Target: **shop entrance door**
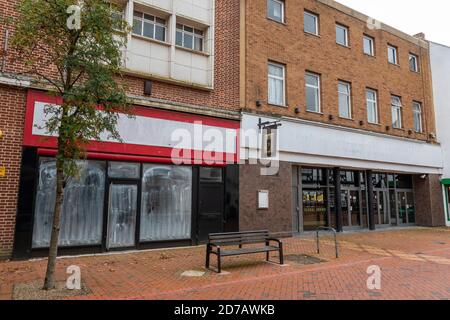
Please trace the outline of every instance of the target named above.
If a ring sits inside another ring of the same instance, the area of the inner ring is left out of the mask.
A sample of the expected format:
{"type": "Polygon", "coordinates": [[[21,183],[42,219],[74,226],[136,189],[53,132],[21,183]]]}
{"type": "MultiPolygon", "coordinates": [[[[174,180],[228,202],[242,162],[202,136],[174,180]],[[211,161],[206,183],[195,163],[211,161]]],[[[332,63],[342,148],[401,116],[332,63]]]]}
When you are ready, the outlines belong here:
{"type": "Polygon", "coordinates": [[[224,189],[223,168],[217,168],[199,167],[199,188],[198,195],[199,199],[198,204],[198,216],[197,239],[200,243],[208,240],[208,235],[211,233],[219,233],[224,231],[224,225],[225,221],[224,216],[224,189]]]}
{"type": "Polygon", "coordinates": [[[123,182],[111,182],[109,188],[108,215],[107,240],[106,242],[107,249],[123,248],[134,247],[136,244],[136,222],[138,206],[138,184],[134,182],[127,183],[123,182]]]}
{"type": "Polygon", "coordinates": [[[352,228],[361,228],[361,194],[360,190],[345,189],[341,191],[342,210],[343,220],[343,227],[352,228]]]}
{"type": "Polygon", "coordinates": [[[375,221],[376,225],[381,226],[389,226],[390,224],[390,216],[389,195],[389,191],[387,190],[374,190],[374,204],[373,202],[375,217],[375,221]]]}
{"type": "Polygon", "coordinates": [[[415,209],[413,192],[409,191],[397,191],[397,199],[398,219],[399,225],[415,224],[415,209]]]}
{"type": "Polygon", "coordinates": [[[304,189],[302,193],[303,195],[303,215],[302,219],[303,223],[303,231],[315,231],[319,227],[323,227],[327,226],[327,210],[326,193],[325,189],[319,190],[304,189]]]}

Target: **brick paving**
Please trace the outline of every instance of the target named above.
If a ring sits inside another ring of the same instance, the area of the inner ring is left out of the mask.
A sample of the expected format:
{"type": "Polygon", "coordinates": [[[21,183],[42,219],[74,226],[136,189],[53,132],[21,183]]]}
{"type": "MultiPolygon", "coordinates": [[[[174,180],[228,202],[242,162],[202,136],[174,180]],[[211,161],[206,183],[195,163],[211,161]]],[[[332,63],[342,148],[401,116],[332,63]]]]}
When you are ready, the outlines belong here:
{"type": "MultiPolygon", "coordinates": [[[[320,256],[315,253],[314,236],[285,239],[286,255],[305,254],[322,259],[322,263],[303,265],[288,260],[285,266],[264,262],[264,254],[225,258],[223,265],[225,276],[207,271],[203,277],[184,277],[181,273],[191,270],[204,271],[204,246],[200,247],[65,258],[59,259],[57,277],[59,281],[66,281],[65,269],[72,264],[80,266],[83,280],[91,292],[88,296],[71,297],[70,299],[258,299],[266,300],[281,299],[427,299],[445,300],[450,299],[450,229],[436,229],[415,228],[406,229],[344,234],[340,236],[340,259],[335,259],[332,238],[324,238],[320,256]],[[368,277],[366,270],[369,265],[379,265],[382,271],[381,290],[368,291],[366,283],[368,277]]],[[[0,299],[11,299],[14,284],[32,282],[44,278],[46,260],[0,263],[0,299]]]]}

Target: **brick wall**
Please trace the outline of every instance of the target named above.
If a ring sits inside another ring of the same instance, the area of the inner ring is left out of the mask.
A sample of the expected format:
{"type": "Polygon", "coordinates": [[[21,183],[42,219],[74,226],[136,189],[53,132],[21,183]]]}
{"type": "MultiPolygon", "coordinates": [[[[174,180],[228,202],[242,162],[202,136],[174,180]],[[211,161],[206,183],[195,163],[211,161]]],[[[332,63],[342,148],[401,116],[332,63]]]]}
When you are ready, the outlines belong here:
{"type": "MultiPolygon", "coordinates": [[[[153,86],[152,98],[162,99],[174,102],[227,109],[238,109],[240,100],[239,93],[239,50],[240,42],[239,34],[240,4],[239,0],[229,0],[225,1],[216,1],[215,34],[215,70],[214,77],[215,81],[214,90],[211,91],[196,89],[158,81],[154,81],[153,86]]],[[[125,81],[129,86],[129,93],[136,95],[143,96],[144,82],[142,78],[131,76],[125,76],[125,81]]],[[[19,0],[0,0],[0,16],[17,16],[15,8],[19,0]]],[[[17,72],[26,70],[22,64],[14,59],[14,53],[10,51],[7,61],[5,72],[17,72]]],[[[5,24],[0,24],[0,47],[3,49],[5,24]]]]}
{"type": "Polygon", "coordinates": [[[414,186],[414,192],[416,207],[416,223],[421,226],[430,227],[445,226],[445,213],[442,189],[440,182],[440,175],[428,175],[425,180],[418,176],[414,176],[413,182],[414,186]]]}
{"type": "Polygon", "coordinates": [[[22,143],[26,96],[26,91],[0,85],[0,129],[5,134],[0,140],[0,166],[6,166],[6,177],[0,179],[0,259],[7,257],[11,254],[13,245],[18,190],[22,149],[22,143]]]}
{"type": "Polygon", "coordinates": [[[284,24],[267,19],[267,0],[253,0],[246,3],[246,20],[247,36],[246,51],[247,59],[246,72],[247,82],[246,107],[254,111],[294,117],[412,138],[427,140],[427,134],[407,133],[413,126],[412,101],[416,100],[422,102],[424,110],[424,129],[426,133],[435,132],[433,104],[431,94],[430,72],[428,50],[383,30],[370,30],[364,22],[315,0],[286,0],[286,23],[284,24]],[[267,105],[267,64],[269,60],[286,65],[287,89],[287,108],[267,105]],[[304,75],[306,70],[320,74],[322,91],[322,114],[308,113],[305,109],[305,86],[304,75]],[[352,83],[352,93],[353,120],[339,119],[337,85],[339,79],[352,83]],[[378,98],[380,125],[367,125],[365,94],[366,87],[378,90],[378,98]],[[391,94],[402,96],[404,130],[392,129],[386,131],[386,126],[392,126],[390,100],[391,94]],[[320,28],[320,36],[309,35],[303,31],[303,19],[304,9],[319,14],[320,28]],[[349,48],[336,44],[335,23],[343,24],[349,28],[349,48]],[[363,52],[363,33],[375,38],[375,57],[366,56],[363,52]],[[398,46],[399,66],[389,64],[387,56],[387,43],[398,46]],[[418,55],[421,73],[409,72],[408,56],[410,52],[418,55]],[[255,101],[259,99],[264,100],[263,106],[257,109],[255,101]],[[296,107],[300,108],[300,114],[295,113],[296,107]],[[329,115],[333,115],[335,120],[329,120],[329,115]],[[360,125],[361,119],[365,124],[360,125]]]}
{"type": "Polygon", "coordinates": [[[281,162],[278,175],[272,176],[261,176],[260,171],[261,166],[257,165],[240,165],[239,179],[240,183],[239,187],[240,209],[239,213],[240,219],[239,227],[241,231],[256,230],[268,230],[273,233],[283,235],[290,235],[292,230],[292,192],[291,188],[292,170],[291,164],[286,162],[281,162]],[[258,210],[258,190],[269,190],[269,210],[258,210]]]}

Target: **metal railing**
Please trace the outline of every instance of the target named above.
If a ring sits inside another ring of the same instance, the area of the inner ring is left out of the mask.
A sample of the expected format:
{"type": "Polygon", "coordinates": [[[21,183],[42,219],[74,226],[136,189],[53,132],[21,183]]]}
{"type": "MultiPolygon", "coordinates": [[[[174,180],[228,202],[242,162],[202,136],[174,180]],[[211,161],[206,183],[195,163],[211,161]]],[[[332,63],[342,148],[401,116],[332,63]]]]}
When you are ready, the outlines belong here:
{"type": "Polygon", "coordinates": [[[316,234],[317,250],[317,254],[320,254],[320,232],[324,232],[326,231],[331,232],[334,234],[335,248],[336,258],[339,258],[339,251],[337,237],[337,233],[335,229],[334,228],[326,227],[320,227],[316,229],[316,234]]]}

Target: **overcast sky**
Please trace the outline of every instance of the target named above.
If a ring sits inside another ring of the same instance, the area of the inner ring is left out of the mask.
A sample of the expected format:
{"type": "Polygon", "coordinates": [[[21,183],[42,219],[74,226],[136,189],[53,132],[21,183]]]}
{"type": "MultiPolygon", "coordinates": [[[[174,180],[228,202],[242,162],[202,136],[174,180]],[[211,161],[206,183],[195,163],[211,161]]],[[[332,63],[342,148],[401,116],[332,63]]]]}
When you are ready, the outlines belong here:
{"type": "Polygon", "coordinates": [[[345,5],[383,22],[408,34],[413,35],[422,32],[426,34],[426,39],[431,41],[436,42],[450,46],[450,1],[446,0],[336,0],[345,5]]]}

